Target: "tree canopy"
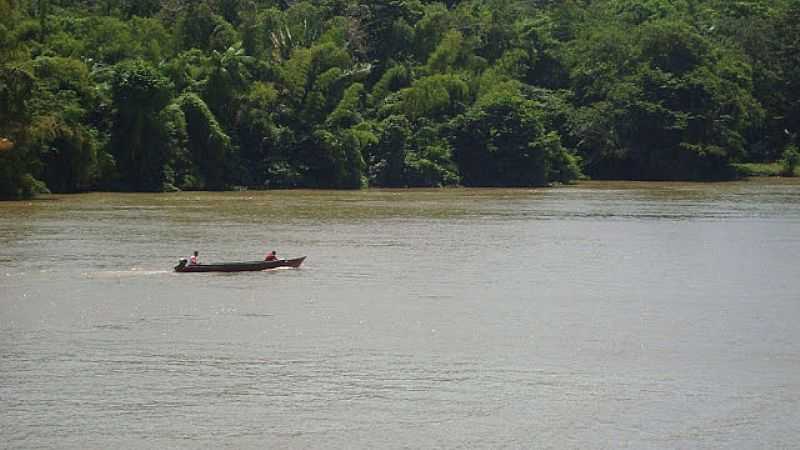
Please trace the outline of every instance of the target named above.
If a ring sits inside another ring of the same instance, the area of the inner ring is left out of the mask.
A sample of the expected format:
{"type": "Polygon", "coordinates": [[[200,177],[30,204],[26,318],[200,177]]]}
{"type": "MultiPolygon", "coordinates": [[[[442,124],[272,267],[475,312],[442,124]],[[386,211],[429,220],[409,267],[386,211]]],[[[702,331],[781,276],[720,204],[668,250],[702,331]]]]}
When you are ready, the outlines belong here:
{"type": "Polygon", "coordinates": [[[359,188],[367,186],[534,186],[570,182],[580,177],[657,180],[713,180],[734,177],[733,162],[795,161],[800,118],[800,3],[796,0],[594,0],[466,0],[462,1],[252,0],[0,0],[0,198],[20,198],[40,192],[77,192],[98,189],[141,191],[280,187],[359,188]]]}

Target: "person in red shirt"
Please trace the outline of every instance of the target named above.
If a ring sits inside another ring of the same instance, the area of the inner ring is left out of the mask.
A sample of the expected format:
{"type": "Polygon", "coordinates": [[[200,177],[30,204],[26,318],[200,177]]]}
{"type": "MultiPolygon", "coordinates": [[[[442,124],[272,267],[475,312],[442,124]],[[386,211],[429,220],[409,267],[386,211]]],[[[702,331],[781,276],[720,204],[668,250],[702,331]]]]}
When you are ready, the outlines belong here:
{"type": "Polygon", "coordinates": [[[266,261],[274,261],[278,260],[277,256],[276,255],[276,251],[272,250],[274,251],[272,251],[266,255],[265,260],[266,261]]]}
{"type": "Polygon", "coordinates": [[[190,257],[189,262],[190,265],[194,265],[198,264],[198,251],[194,251],[193,255],[190,257]]]}

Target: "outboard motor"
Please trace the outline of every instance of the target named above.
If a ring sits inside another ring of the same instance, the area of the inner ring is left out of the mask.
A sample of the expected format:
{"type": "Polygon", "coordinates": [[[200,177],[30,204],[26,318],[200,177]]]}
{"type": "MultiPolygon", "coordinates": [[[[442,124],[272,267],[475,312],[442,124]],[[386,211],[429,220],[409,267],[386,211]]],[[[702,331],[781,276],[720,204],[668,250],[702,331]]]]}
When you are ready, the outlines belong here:
{"type": "Polygon", "coordinates": [[[177,266],[175,266],[174,270],[178,271],[178,270],[182,269],[186,266],[188,262],[187,258],[180,258],[177,266]]]}

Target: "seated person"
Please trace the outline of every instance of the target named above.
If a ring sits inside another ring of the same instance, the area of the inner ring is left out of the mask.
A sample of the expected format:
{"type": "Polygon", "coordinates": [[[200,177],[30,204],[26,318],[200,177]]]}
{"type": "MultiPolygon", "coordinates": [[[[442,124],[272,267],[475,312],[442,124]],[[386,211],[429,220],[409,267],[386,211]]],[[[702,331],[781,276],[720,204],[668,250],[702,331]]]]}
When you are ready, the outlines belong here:
{"type": "Polygon", "coordinates": [[[272,251],[266,255],[265,260],[266,261],[274,261],[278,260],[277,256],[276,255],[276,251],[272,250],[274,251],[272,251]]]}
{"type": "Polygon", "coordinates": [[[194,251],[192,256],[189,259],[189,264],[191,265],[195,265],[199,263],[198,256],[198,251],[194,251]]]}

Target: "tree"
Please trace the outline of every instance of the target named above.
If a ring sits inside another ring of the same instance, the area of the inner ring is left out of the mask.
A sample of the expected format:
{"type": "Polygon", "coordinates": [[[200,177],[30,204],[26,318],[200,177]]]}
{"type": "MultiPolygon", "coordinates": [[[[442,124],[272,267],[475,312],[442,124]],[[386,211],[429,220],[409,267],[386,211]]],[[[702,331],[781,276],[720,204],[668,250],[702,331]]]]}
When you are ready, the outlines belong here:
{"type": "Polygon", "coordinates": [[[411,83],[411,75],[409,70],[403,65],[395,65],[386,70],[377,83],[373,87],[372,96],[373,94],[374,101],[379,102],[386,98],[391,93],[396,92],[403,88],[408,87],[411,83]]]}
{"type": "Polygon", "coordinates": [[[542,186],[554,181],[567,182],[574,180],[579,174],[576,162],[561,145],[559,134],[544,129],[541,112],[534,101],[525,99],[507,86],[481,98],[470,110],[454,119],[451,126],[454,151],[464,184],[470,186],[542,186]]]}
{"type": "Polygon", "coordinates": [[[800,162],[800,152],[796,146],[790,145],[785,149],[783,153],[782,166],[782,175],[791,177],[795,176],[796,172],[796,168],[800,162]]]}
{"type": "Polygon", "coordinates": [[[405,185],[405,162],[408,151],[407,143],[411,135],[411,125],[404,116],[394,115],[385,119],[381,125],[381,130],[377,141],[371,148],[370,155],[369,172],[370,183],[381,186],[394,187],[400,187],[405,185]]]}
{"type": "MultiPolygon", "coordinates": [[[[792,1],[778,13],[776,12],[759,21],[753,21],[762,25],[758,27],[740,27],[745,30],[750,29],[750,36],[756,36],[747,44],[748,55],[752,60],[754,87],[754,94],[766,110],[766,121],[763,127],[756,128],[754,139],[758,142],[752,158],[774,160],[780,157],[780,149],[790,144],[791,137],[800,131],[800,44],[800,2],[792,1]]],[[[741,22],[751,23],[747,18],[741,22]]]]}
{"type": "Polygon", "coordinates": [[[0,63],[0,198],[6,199],[25,198],[30,197],[37,193],[46,191],[46,187],[40,181],[33,177],[32,172],[37,162],[36,156],[30,147],[30,129],[32,118],[31,109],[27,100],[32,94],[35,84],[34,74],[27,70],[0,63]]]}
{"type": "Polygon", "coordinates": [[[194,48],[205,50],[215,49],[220,50],[230,47],[238,40],[235,29],[222,17],[214,13],[206,2],[189,2],[181,16],[178,25],[178,42],[180,48],[186,50],[194,48]]]}
{"type": "Polygon", "coordinates": [[[442,2],[415,0],[300,0],[0,0],[0,196],[27,195],[47,184],[52,190],[69,192],[98,188],[141,190],[225,188],[232,185],[357,188],[365,183],[382,186],[495,185],[537,185],[571,180],[579,176],[578,165],[595,178],[720,180],[732,176],[731,162],[779,160],[800,129],[799,1],[795,0],[450,0],[442,2]]]}
{"type": "Polygon", "coordinates": [[[748,65],[729,51],[714,48],[712,43],[685,24],[669,20],[652,20],[640,26],[633,38],[615,31],[613,41],[607,36],[596,39],[572,56],[576,93],[583,104],[575,130],[590,133],[576,136],[589,165],[589,174],[596,177],[616,177],[640,179],[719,179],[735,176],[729,162],[744,155],[744,133],[746,123],[758,120],[759,107],[749,93],[751,86],[748,65]],[[588,65],[580,60],[584,58],[590,61],[606,61],[610,63],[588,65]],[[610,132],[596,133],[609,125],[610,132]]]}
{"type": "Polygon", "coordinates": [[[29,100],[33,114],[31,130],[31,148],[38,153],[41,164],[41,178],[52,192],[73,192],[87,190],[94,187],[98,174],[98,132],[86,124],[89,110],[93,108],[96,100],[94,91],[90,83],[89,71],[85,64],[75,59],[52,57],[41,57],[34,60],[33,68],[37,79],[32,96],[29,100]]]}
{"type": "Polygon", "coordinates": [[[405,1],[399,0],[376,0],[368,3],[368,12],[364,21],[367,35],[367,40],[370,44],[368,51],[368,55],[372,60],[383,61],[404,56],[410,49],[409,43],[413,41],[413,26],[422,15],[422,3],[418,0],[405,1]]]}
{"type": "Polygon", "coordinates": [[[249,83],[251,77],[248,68],[254,61],[252,57],[245,55],[240,42],[221,52],[212,49],[210,59],[210,72],[205,83],[203,95],[206,102],[216,117],[220,118],[226,129],[232,128],[238,106],[239,96],[249,83]]]}
{"type": "Polygon", "coordinates": [[[449,75],[435,75],[423,78],[414,82],[411,87],[403,89],[400,93],[402,100],[401,108],[403,113],[412,120],[422,117],[446,117],[459,113],[464,109],[464,105],[469,101],[469,87],[459,76],[449,75]]]}
{"type": "Polygon", "coordinates": [[[163,125],[159,120],[160,111],[169,103],[170,97],[171,83],[151,66],[140,60],[118,64],[115,68],[112,84],[112,94],[115,118],[112,133],[112,144],[123,188],[140,191],[162,191],[165,178],[163,170],[168,158],[164,145],[167,139],[163,125]]]}
{"type": "Polygon", "coordinates": [[[413,187],[437,187],[457,184],[461,181],[458,172],[458,168],[453,158],[453,152],[451,144],[443,137],[442,126],[434,123],[426,123],[422,121],[408,142],[409,151],[405,153],[404,170],[405,185],[413,187]]]}
{"type": "Polygon", "coordinates": [[[243,176],[244,184],[252,186],[261,186],[266,183],[270,164],[273,158],[277,157],[275,150],[278,146],[279,129],[275,123],[279,94],[273,84],[257,82],[250,86],[248,93],[244,97],[239,111],[238,135],[241,148],[241,155],[245,164],[243,176]]]}
{"type": "Polygon", "coordinates": [[[186,93],[179,97],[176,102],[183,112],[186,123],[187,144],[189,152],[201,178],[198,180],[197,187],[213,190],[220,190],[224,188],[226,183],[227,161],[232,158],[231,152],[233,151],[230,138],[222,128],[207,105],[196,94],[186,93]]]}

